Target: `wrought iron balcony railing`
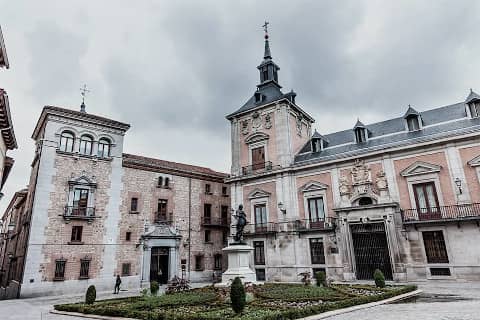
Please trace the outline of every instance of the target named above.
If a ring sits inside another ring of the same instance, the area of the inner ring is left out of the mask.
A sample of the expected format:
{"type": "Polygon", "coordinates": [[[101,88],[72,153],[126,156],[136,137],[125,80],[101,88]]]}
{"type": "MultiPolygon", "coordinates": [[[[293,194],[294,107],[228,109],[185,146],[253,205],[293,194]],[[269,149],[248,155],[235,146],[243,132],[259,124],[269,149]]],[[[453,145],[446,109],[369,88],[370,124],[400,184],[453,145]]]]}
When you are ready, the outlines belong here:
{"type": "Polygon", "coordinates": [[[268,223],[248,224],[245,226],[244,231],[244,235],[264,234],[275,233],[279,232],[279,223],[269,222],[268,223]]]}
{"type": "Polygon", "coordinates": [[[164,212],[155,212],[154,215],[155,215],[154,222],[157,224],[168,224],[168,225],[172,224],[173,218],[173,213],[170,213],[168,214],[164,212]]]}
{"type": "Polygon", "coordinates": [[[74,218],[83,219],[90,219],[95,217],[95,207],[88,207],[70,206],[66,206],[65,208],[64,217],[67,218],[76,219],[74,218]]]}
{"type": "Polygon", "coordinates": [[[256,173],[260,173],[269,171],[273,170],[273,166],[271,161],[266,161],[268,162],[263,162],[257,163],[247,166],[242,167],[242,175],[248,175],[256,173]]]}
{"type": "Polygon", "coordinates": [[[291,228],[295,231],[300,231],[298,232],[307,231],[319,231],[324,230],[326,231],[335,229],[335,224],[333,219],[329,218],[324,218],[326,219],[311,219],[297,220],[292,222],[291,224],[291,228]]]}
{"type": "Polygon", "coordinates": [[[202,216],[201,221],[202,226],[215,227],[223,227],[228,228],[230,227],[230,223],[229,219],[225,218],[209,217],[203,217],[202,216]]]}
{"type": "Polygon", "coordinates": [[[402,218],[405,223],[410,223],[430,221],[447,220],[460,220],[465,219],[480,218],[480,203],[473,203],[469,204],[459,204],[455,205],[434,207],[415,209],[406,209],[402,210],[402,218]]]}

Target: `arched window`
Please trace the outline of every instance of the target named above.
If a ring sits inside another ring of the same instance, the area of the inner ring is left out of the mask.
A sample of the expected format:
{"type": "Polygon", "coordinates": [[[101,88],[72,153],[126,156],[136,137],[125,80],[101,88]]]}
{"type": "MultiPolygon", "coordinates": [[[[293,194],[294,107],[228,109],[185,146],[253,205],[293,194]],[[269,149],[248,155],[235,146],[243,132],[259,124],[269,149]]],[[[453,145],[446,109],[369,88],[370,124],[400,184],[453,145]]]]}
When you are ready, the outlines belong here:
{"type": "Polygon", "coordinates": [[[359,199],[358,204],[360,206],[368,205],[372,205],[373,203],[373,202],[372,198],[368,197],[363,197],[359,199]]]}
{"type": "Polygon", "coordinates": [[[98,157],[105,158],[110,156],[110,149],[111,143],[108,139],[104,138],[101,138],[98,142],[98,151],[97,153],[98,157]]]}
{"type": "Polygon", "coordinates": [[[75,137],[73,133],[69,131],[65,131],[61,133],[60,140],[60,150],[66,152],[73,152],[74,142],[75,137]]]}
{"type": "Polygon", "coordinates": [[[91,155],[92,151],[93,138],[87,135],[85,135],[81,137],[80,142],[79,152],[82,154],[87,155],[91,155]]]}

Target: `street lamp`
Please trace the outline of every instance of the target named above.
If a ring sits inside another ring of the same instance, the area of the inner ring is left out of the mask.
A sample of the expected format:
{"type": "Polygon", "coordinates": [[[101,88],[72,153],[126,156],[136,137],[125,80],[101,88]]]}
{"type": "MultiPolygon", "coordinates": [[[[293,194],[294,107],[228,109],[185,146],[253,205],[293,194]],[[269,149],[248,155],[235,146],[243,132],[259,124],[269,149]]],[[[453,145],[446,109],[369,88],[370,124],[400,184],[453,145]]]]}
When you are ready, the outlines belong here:
{"type": "Polygon", "coordinates": [[[454,181],[456,186],[457,186],[459,194],[462,194],[462,182],[460,178],[459,180],[458,176],[454,181]]]}

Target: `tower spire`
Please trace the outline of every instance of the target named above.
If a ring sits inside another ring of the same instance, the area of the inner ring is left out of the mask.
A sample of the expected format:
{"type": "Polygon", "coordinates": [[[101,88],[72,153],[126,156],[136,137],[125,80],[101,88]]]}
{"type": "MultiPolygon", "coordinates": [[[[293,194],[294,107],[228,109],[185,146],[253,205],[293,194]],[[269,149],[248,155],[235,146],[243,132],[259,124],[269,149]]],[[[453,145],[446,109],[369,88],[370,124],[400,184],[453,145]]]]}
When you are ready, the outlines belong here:
{"type": "Polygon", "coordinates": [[[266,20],[263,26],[262,26],[264,30],[265,34],[264,35],[265,42],[264,59],[271,59],[271,53],[269,43],[268,26],[269,22],[267,21],[266,20]]]}
{"type": "Polygon", "coordinates": [[[91,91],[89,90],[88,90],[86,84],[84,84],[83,88],[80,88],[80,90],[82,97],[82,102],[80,108],[80,112],[81,112],[85,113],[86,111],[85,101],[85,97],[88,91],[89,92],[91,91]]]}

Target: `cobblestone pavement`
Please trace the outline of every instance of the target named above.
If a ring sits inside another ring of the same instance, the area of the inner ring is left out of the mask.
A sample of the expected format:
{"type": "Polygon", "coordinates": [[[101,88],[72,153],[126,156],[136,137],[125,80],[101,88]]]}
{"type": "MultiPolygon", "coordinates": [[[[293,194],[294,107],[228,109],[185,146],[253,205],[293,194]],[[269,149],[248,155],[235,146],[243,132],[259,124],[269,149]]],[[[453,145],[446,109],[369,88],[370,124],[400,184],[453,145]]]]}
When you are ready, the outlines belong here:
{"type": "MultiPolygon", "coordinates": [[[[480,282],[469,283],[457,282],[430,282],[428,283],[420,283],[419,288],[425,292],[415,301],[379,306],[339,315],[328,318],[330,320],[480,320],[480,282]]],[[[54,304],[64,303],[83,300],[83,297],[75,296],[47,297],[28,299],[0,301],[0,320],[86,320],[82,318],[50,314],[49,312],[54,304]]],[[[139,292],[122,292],[117,296],[110,293],[99,294],[99,299],[135,295],[139,292]]]]}
{"type": "Polygon", "coordinates": [[[424,293],[414,301],[409,302],[384,305],[339,315],[327,318],[330,320],[433,320],[480,320],[480,282],[471,283],[453,282],[431,282],[427,283],[419,283],[418,286],[424,293]]]}

